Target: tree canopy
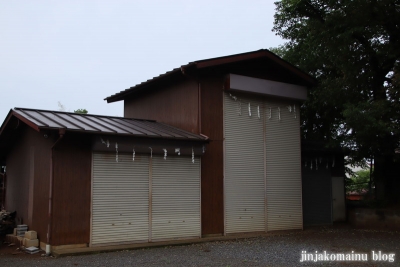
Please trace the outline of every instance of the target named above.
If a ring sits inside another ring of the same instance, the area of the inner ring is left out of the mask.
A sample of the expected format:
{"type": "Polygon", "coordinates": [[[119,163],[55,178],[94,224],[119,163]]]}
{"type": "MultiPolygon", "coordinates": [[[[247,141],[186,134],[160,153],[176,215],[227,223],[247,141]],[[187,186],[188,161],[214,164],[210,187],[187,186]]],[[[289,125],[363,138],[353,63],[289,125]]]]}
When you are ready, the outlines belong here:
{"type": "Polygon", "coordinates": [[[370,176],[370,170],[360,170],[354,173],[354,175],[350,177],[350,180],[346,187],[348,192],[353,192],[364,193],[368,192],[369,188],[370,176]]]}
{"type": "Polygon", "coordinates": [[[283,0],[275,3],[276,11],[273,32],[289,41],[272,51],[318,79],[318,86],[310,90],[308,99],[302,108],[303,130],[303,138],[323,140],[335,145],[339,144],[348,149],[352,160],[359,161],[365,158],[389,157],[394,158],[394,149],[399,146],[400,134],[400,79],[399,75],[400,55],[400,0],[283,0]]]}
{"type": "Polygon", "coordinates": [[[274,51],[290,62],[298,66],[318,79],[319,85],[310,92],[309,99],[303,111],[305,137],[333,141],[347,146],[354,152],[352,156],[360,159],[371,156],[375,153],[392,153],[398,144],[400,130],[399,125],[400,113],[399,104],[400,17],[400,1],[388,0],[355,0],[351,1],[325,0],[285,0],[275,3],[277,8],[273,31],[289,41],[274,51]]]}
{"type": "Polygon", "coordinates": [[[85,109],[78,109],[73,111],[75,112],[73,113],[86,114],[89,112],[85,109]]]}

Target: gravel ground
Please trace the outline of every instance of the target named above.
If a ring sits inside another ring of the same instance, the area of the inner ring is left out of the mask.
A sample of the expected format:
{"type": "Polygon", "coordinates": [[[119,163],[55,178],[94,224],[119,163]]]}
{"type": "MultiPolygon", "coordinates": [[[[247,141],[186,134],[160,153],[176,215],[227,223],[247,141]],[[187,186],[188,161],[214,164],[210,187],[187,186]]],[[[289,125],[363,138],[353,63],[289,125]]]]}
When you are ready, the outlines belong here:
{"type": "Polygon", "coordinates": [[[0,266],[109,266],[217,266],[338,266],[400,266],[400,232],[345,229],[341,228],[321,227],[303,231],[289,232],[253,238],[203,243],[184,246],[174,246],[115,252],[76,256],[71,256],[58,258],[44,257],[15,252],[13,247],[14,253],[7,253],[10,248],[4,250],[4,245],[0,247],[0,266]],[[302,251],[310,253],[320,252],[335,253],[366,253],[368,257],[368,262],[340,261],[300,262],[302,251]],[[372,261],[372,251],[380,251],[385,254],[394,253],[394,262],[382,261],[372,261]]]}

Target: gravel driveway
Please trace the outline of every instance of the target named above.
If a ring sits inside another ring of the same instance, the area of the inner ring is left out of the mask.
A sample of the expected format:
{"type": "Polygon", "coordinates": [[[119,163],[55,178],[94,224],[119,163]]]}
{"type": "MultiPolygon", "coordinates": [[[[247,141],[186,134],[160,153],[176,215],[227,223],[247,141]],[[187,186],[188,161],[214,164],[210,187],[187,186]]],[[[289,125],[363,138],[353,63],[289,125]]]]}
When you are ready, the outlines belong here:
{"type": "Polygon", "coordinates": [[[5,253],[4,246],[0,247],[0,266],[115,266],[231,266],[368,266],[400,266],[400,232],[363,230],[357,230],[345,228],[321,227],[298,232],[289,232],[253,238],[225,241],[202,243],[184,246],[177,246],[105,253],[101,253],[89,255],[55,258],[19,253],[5,253]],[[337,261],[300,262],[302,251],[315,254],[315,250],[322,253],[344,254],[358,253],[368,255],[368,261],[337,261]],[[381,261],[373,261],[372,256],[372,250],[378,255],[378,251],[381,251],[381,261]],[[388,263],[390,253],[394,255],[394,262],[388,263]],[[383,261],[383,254],[387,255],[387,260],[383,261]]]}

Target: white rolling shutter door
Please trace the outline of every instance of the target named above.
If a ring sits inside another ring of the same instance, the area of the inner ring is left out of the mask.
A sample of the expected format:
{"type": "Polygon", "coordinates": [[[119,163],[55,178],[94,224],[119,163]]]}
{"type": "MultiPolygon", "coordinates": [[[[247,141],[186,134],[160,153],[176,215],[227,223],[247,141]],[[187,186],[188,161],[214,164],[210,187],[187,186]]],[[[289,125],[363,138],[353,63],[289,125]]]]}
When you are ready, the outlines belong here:
{"type": "Polygon", "coordinates": [[[302,212],[301,162],[300,125],[299,107],[297,104],[295,113],[293,107],[293,102],[287,101],[265,101],[266,117],[266,185],[267,207],[267,231],[277,230],[298,229],[302,229],[303,225],[302,212]],[[291,113],[287,106],[291,105],[291,113]]]}
{"type": "Polygon", "coordinates": [[[225,230],[227,234],[233,233],[265,231],[265,190],[264,167],[264,135],[263,122],[264,118],[263,109],[263,103],[254,99],[244,98],[234,100],[225,92],[224,101],[224,120],[225,154],[225,178],[224,183],[225,205],[225,230]],[[251,117],[249,113],[249,102],[250,105],[251,117]]]}
{"type": "Polygon", "coordinates": [[[196,156],[194,164],[191,157],[177,156],[168,156],[165,160],[159,156],[153,156],[152,161],[152,235],[152,241],[165,239],[201,237],[201,220],[200,216],[201,212],[200,199],[200,158],[196,156]]]}
{"type": "Polygon", "coordinates": [[[93,245],[120,242],[148,241],[149,221],[149,165],[148,156],[140,155],[136,155],[134,162],[131,154],[119,154],[117,163],[115,153],[97,153],[93,153],[92,218],[92,229],[91,244],[93,245]]]}

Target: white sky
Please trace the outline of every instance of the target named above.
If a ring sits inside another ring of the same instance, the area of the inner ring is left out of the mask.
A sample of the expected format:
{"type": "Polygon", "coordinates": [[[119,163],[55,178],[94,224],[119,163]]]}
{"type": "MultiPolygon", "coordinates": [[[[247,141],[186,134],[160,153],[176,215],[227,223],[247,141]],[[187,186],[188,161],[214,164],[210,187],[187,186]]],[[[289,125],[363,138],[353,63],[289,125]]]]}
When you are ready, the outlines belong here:
{"type": "Polygon", "coordinates": [[[24,0],[19,1],[0,1],[0,124],[11,108],[18,107],[54,110],[59,110],[59,100],[69,112],[79,108],[85,108],[92,114],[100,114],[118,116],[123,116],[123,101],[108,104],[103,99],[108,96],[187,63],[192,61],[252,51],[264,48],[276,47],[284,41],[272,32],[275,9],[274,0],[254,1],[225,1],[220,0],[184,1],[93,0],[61,1],[24,0]]]}

